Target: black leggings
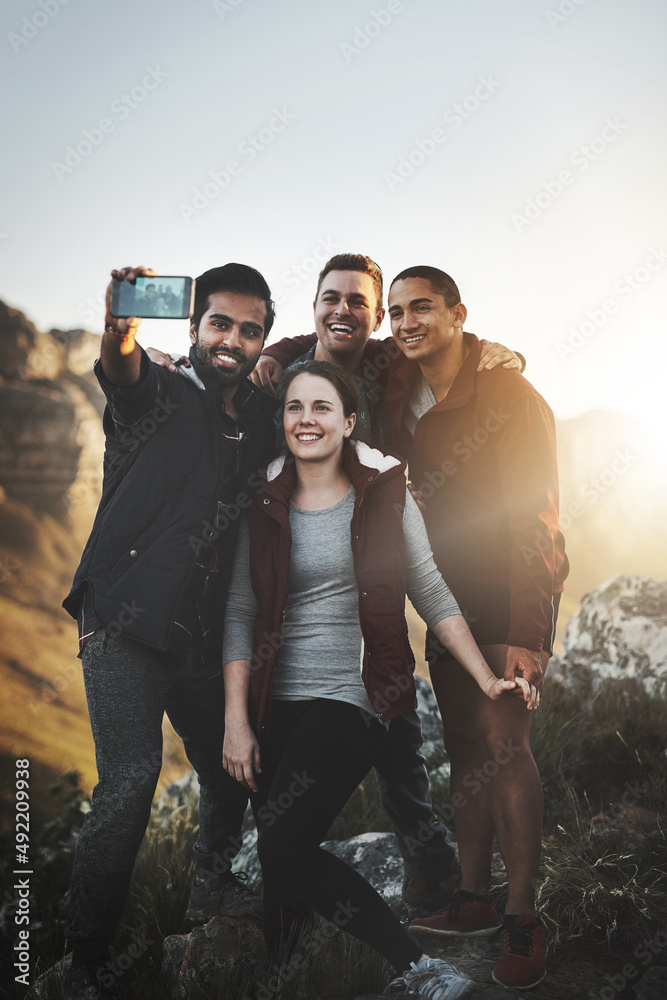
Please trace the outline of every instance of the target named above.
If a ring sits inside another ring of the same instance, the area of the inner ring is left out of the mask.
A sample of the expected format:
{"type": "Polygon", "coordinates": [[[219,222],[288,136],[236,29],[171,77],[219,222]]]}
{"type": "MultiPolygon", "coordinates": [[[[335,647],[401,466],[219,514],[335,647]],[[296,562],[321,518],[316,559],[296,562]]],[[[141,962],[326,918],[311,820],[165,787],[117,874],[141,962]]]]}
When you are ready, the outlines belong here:
{"type": "Polygon", "coordinates": [[[309,908],[379,951],[400,974],[423,954],[373,887],[349,865],[319,846],[342,807],[377,759],[387,733],[379,721],[351,704],[325,699],[305,701],[274,701],[270,732],[262,744],[262,773],[259,778],[259,792],[251,797],[258,828],[258,852],[264,879],[264,933],[271,961],[277,965],[288,962],[300,940],[309,908]]]}

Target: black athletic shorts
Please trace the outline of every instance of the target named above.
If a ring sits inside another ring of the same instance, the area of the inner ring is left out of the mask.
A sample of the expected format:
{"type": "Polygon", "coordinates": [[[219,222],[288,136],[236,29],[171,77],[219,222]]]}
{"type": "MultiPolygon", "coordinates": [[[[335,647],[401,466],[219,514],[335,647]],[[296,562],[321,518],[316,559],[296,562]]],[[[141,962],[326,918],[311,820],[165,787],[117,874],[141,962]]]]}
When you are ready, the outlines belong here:
{"type": "MultiPolygon", "coordinates": [[[[482,584],[465,581],[447,581],[476,642],[480,646],[506,643],[510,622],[510,594],[509,587],[505,585],[482,584]]],[[[547,633],[542,649],[552,655],[557,617],[561,594],[556,592],[552,599],[547,633]]],[[[442,657],[447,652],[429,629],[426,638],[426,660],[430,665],[442,657]]]]}

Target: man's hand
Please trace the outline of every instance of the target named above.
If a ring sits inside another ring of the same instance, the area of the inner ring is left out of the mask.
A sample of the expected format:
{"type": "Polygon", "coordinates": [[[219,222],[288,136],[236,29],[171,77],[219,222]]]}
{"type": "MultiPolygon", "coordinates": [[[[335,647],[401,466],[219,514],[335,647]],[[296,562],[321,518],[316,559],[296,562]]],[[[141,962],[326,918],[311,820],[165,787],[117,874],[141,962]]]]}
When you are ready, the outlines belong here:
{"type": "Polygon", "coordinates": [[[484,369],[490,370],[502,364],[504,368],[521,370],[523,366],[520,358],[512,351],[503,345],[496,342],[492,342],[482,339],[480,343],[482,347],[482,352],[477,370],[478,372],[484,369]]]}
{"type": "Polygon", "coordinates": [[[410,481],[407,482],[407,487],[412,497],[415,501],[418,506],[422,511],[426,509],[426,504],[424,503],[423,496],[422,492],[410,481]]]}
{"type": "Polygon", "coordinates": [[[248,377],[259,387],[263,389],[272,395],[277,395],[276,390],[283,372],[283,367],[272,357],[262,355],[259,359],[254,369],[248,377]]]}
{"type": "MultiPolygon", "coordinates": [[[[178,372],[178,367],[173,361],[170,354],[161,351],[151,347],[147,347],[146,352],[151,362],[159,366],[168,368],[171,372],[178,372]]],[[[186,356],[181,356],[180,360],[184,367],[192,367],[190,362],[186,356]]]]}
{"type": "Polygon", "coordinates": [[[504,680],[515,680],[523,695],[529,709],[539,707],[541,696],[543,692],[544,676],[546,665],[546,654],[522,647],[508,646],[504,676],[504,680]]]}
{"type": "Polygon", "coordinates": [[[261,762],[259,745],[251,726],[246,722],[241,722],[234,724],[226,722],[223,749],[222,763],[226,771],[237,781],[254,792],[258,792],[255,775],[261,773],[261,762]]]}
{"type": "MultiPolygon", "coordinates": [[[[135,317],[125,318],[117,318],[111,314],[111,304],[113,281],[107,286],[106,297],[105,325],[114,328],[122,337],[120,349],[121,355],[129,354],[134,348],[134,339],[139,328],[141,320],[135,317]]],[[[119,270],[112,270],[111,277],[119,281],[127,280],[135,285],[137,276],[154,276],[157,272],[143,267],[126,267],[119,270]]]]}
{"type": "MultiPolygon", "coordinates": [[[[103,370],[107,378],[115,385],[121,387],[135,385],[139,382],[141,365],[141,352],[135,349],[135,337],[140,325],[141,319],[134,317],[125,318],[115,317],[111,312],[111,304],[113,283],[109,283],[106,294],[105,328],[101,348],[101,361],[103,370]]],[[[137,276],[156,274],[151,269],[126,267],[112,272],[112,279],[122,280],[126,279],[135,284],[137,276]]]]}

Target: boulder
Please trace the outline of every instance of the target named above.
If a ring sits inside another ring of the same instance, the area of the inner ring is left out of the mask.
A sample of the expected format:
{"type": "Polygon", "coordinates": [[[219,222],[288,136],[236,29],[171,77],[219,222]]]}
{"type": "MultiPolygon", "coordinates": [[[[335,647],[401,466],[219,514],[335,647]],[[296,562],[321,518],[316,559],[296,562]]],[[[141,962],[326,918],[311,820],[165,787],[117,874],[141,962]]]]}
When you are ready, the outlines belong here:
{"type": "Polygon", "coordinates": [[[212,919],[186,935],[172,935],[164,939],[162,968],[163,994],[171,1000],[183,1000],[195,996],[241,996],[250,991],[251,985],[266,976],[267,959],[262,930],[254,923],[238,918],[221,917],[212,919]]]}
{"type": "Polygon", "coordinates": [[[57,384],[37,384],[32,381],[0,384],[0,481],[7,496],[36,510],[48,509],[64,515],[63,499],[77,478],[81,448],[78,439],[79,424],[74,404],[57,384]]]}
{"type": "Polygon", "coordinates": [[[443,728],[441,716],[431,684],[423,677],[415,674],[415,681],[417,692],[417,712],[420,719],[424,741],[422,749],[433,788],[447,782],[449,777],[450,767],[444,747],[443,728]]]}
{"type": "Polygon", "coordinates": [[[633,989],[633,994],[636,1000],[664,1000],[667,995],[667,967],[663,966],[653,966],[647,970],[633,989]]]}
{"type": "Polygon", "coordinates": [[[442,743],[443,737],[443,726],[437,702],[431,684],[423,677],[416,675],[415,680],[418,701],[417,710],[421,723],[424,743],[442,743]]]}
{"type": "Polygon", "coordinates": [[[603,680],[633,678],[641,681],[649,692],[653,692],[662,682],[667,681],[667,581],[628,574],[619,574],[584,596],[580,611],[569,621],[565,635],[563,655],[553,660],[549,668],[549,677],[572,686],[583,682],[595,692],[603,680]]]}
{"type": "Polygon", "coordinates": [[[403,862],[398,850],[394,834],[389,832],[367,832],[343,841],[324,841],[321,846],[346,862],[363,876],[375,889],[386,897],[400,897],[403,878],[403,862]]]}
{"type": "MultiPolygon", "coordinates": [[[[348,863],[358,871],[381,893],[387,897],[400,896],[403,878],[403,863],[392,832],[369,832],[341,841],[330,840],[322,842],[322,847],[348,863]]],[[[232,869],[235,873],[244,872],[252,883],[256,881],[262,876],[256,849],[257,831],[253,829],[243,833],[243,845],[233,862],[232,869]]]]}

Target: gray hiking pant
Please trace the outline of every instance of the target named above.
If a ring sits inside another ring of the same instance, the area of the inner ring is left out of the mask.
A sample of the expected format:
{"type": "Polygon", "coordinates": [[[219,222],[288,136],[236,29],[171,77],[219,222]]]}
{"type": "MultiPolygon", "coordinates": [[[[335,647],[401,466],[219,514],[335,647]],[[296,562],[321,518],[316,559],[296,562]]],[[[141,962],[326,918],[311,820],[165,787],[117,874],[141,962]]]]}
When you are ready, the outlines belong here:
{"type": "Polygon", "coordinates": [[[239,850],[241,825],[248,794],[222,767],[224,692],[222,676],[204,668],[194,648],[185,666],[177,663],[171,656],[122,635],[110,636],[102,627],[87,641],[82,654],[84,678],[94,740],[99,781],[94,790],[91,810],[85,818],[78,842],[71,884],[68,937],[75,948],[95,951],[112,940],[128,896],[133,867],[147,824],[162,761],[162,722],[165,711],[184,744],[185,750],[200,782],[199,835],[194,848],[198,863],[212,871],[229,871],[232,859],[239,850]]]}

